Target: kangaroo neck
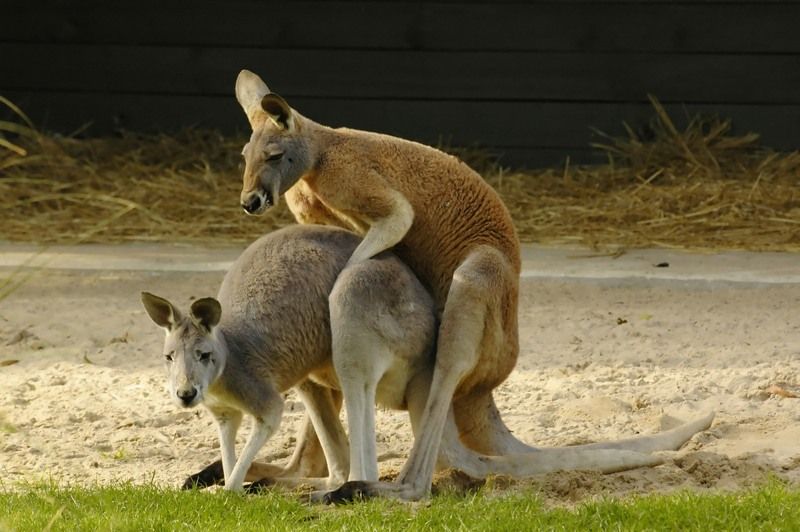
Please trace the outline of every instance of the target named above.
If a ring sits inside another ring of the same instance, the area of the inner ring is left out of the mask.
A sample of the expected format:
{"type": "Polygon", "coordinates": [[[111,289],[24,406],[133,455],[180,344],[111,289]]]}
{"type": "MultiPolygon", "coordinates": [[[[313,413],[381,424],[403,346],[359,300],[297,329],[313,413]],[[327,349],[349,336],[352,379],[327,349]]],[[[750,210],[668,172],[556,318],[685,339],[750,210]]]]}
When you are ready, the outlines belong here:
{"type": "Polygon", "coordinates": [[[217,381],[231,363],[228,345],[224,332],[221,327],[216,327],[212,333],[215,345],[215,351],[217,359],[217,362],[215,366],[215,373],[211,382],[213,383],[217,381]]]}

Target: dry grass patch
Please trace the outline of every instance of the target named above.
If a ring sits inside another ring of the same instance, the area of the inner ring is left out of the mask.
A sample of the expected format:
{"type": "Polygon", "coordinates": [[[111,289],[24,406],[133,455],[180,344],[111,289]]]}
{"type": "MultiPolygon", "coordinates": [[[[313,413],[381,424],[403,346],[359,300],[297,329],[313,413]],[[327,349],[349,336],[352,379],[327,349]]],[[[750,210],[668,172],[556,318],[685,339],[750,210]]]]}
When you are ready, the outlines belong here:
{"type": "MultiPolygon", "coordinates": [[[[685,129],[679,130],[657,101],[653,100],[655,115],[647,136],[630,130],[627,138],[607,138],[606,144],[596,146],[608,155],[607,165],[571,166],[521,172],[500,168],[468,152],[460,154],[475,165],[502,196],[514,218],[522,241],[581,244],[608,251],[651,246],[703,249],[800,250],[800,153],[778,153],[758,145],[758,135],[731,136],[731,122],[714,117],[694,117],[685,129]]],[[[237,202],[241,184],[240,151],[245,139],[226,137],[208,130],[185,130],[173,135],[144,135],[125,132],[113,138],[81,139],[43,134],[10,101],[2,101],[19,115],[16,122],[0,122],[0,206],[6,214],[0,239],[47,243],[153,241],[223,244],[248,242],[267,231],[293,221],[284,205],[259,219],[243,216],[237,202]]]]}

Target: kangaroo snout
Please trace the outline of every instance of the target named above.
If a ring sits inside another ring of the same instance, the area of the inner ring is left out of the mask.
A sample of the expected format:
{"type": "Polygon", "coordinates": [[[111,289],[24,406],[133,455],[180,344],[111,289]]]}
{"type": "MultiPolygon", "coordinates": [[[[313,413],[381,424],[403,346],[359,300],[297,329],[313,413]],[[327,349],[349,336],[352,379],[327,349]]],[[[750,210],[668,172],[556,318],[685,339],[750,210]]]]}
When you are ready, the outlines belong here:
{"type": "Polygon", "coordinates": [[[246,194],[243,194],[241,200],[241,205],[247,214],[254,215],[260,214],[275,203],[270,191],[257,190],[246,194]]]}
{"type": "Polygon", "coordinates": [[[184,407],[188,407],[192,406],[194,401],[197,396],[197,389],[193,386],[186,389],[181,389],[177,390],[176,394],[180,401],[184,407]]]}

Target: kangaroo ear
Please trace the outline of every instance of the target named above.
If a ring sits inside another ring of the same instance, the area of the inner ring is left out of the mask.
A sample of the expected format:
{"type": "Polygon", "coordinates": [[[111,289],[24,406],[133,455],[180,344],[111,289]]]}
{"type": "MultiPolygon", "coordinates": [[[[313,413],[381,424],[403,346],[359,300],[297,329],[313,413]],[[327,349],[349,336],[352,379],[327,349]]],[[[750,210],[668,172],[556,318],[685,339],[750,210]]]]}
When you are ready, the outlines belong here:
{"type": "Polygon", "coordinates": [[[170,330],[180,321],[181,317],[179,312],[170,302],[165,299],[147,292],[141,292],[141,299],[147,313],[154,322],[161,327],[170,330]]]}
{"type": "Polygon", "coordinates": [[[277,125],[283,129],[287,129],[291,126],[292,112],[291,108],[283,98],[277,94],[270,93],[263,96],[260,103],[261,107],[277,125]]]}
{"type": "Polygon", "coordinates": [[[195,321],[209,331],[219,323],[221,315],[221,305],[216,299],[208,297],[196,300],[191,306],[191,316],[195,321]]]}
{"type": "Polygon", "coordinates": [[[260,103],[263,97],[270,93],[269,89],[262,79],[257,75],[247,70],[242,70],[239,74],[236,81],[235,90],[236,97],[248,118],[252,127],[255,121],[255,115],[261,110],[260,103]]]}

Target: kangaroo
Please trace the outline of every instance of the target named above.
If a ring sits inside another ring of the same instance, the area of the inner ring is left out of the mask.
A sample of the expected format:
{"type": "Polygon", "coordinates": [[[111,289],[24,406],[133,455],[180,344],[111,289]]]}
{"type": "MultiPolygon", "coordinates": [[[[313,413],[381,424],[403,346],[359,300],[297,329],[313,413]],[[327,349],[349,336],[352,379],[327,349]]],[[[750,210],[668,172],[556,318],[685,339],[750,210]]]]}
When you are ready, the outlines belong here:
{"type": "MultiPolygon", "coordinates": [[[[259,239],[245,250],[224,277],[217,298],[198,298],[185,314],[166,299],[144,292],[141,299],[151,320],[166,330],[164,352],[171,398],[181,407],[190,408],[203,404],[217,421],[226,490],[241,490],[245,481],[273,477],[282,484],[308,483],[322,490],[338,486],[346,480],[377,482],[378,470],[375,437],[374,404],[409,411],[413,430],[417,433],[432,379],[436,325],[433,300],[407,266],[388,252],[344,269],[345,263],[360,242],[358,236],[338,228],[308,225],[284,228],[259,239]],[[281,393],[294,386],[304,403],[327,467],[328,478],[299,478],[296,456],[285,469],[263,464],[252,465],[254,456],[279,425],[283,404],[281,393]],[[253,429],[237,461],[234,440],[245,413],[253,417],[253,429]],[[350,448],[338,415],[340,395],[344,396],[349,427],[350,448]]],[[[438,462],[439,467],[458,467],[476,478],[495,473],[522,476],[564,468],[592,467],[604,451],[551,450],[550,460],[532,461],[527,455],[483,456],[463,446],[451,411],[448,416],[438,462]]],[[[653,465],[661,460],[647,454],[612,451],[600,467],[607,471],[638,465],[653,465]]],[[[658,440],[657,449],[678,446],[698,429],[689,425],[645,439],[658,440]]],[[[342,493],[319,491],[314,499],[337,503],[342,493]]]]}
{"type": "Polygon", "coordinates": [[[390,408],[405,408],[407,384],[431,365],[435,323],[432,299],[410,270],[388,252],[341,272],[360,240],[356,235],[340,229],[317,226],[291,226],[262,237],[246,249],[227,273],[216,298],[196,299],[185,314],[166,299],[144,292],[142,302],[150,318],[166,331],[164,354],[169,374],[170,395],[180,407],[191,408],[203,403],[218,424],[225,489],[241,490],[254,457],[279,425],[283,406],[282,392],[294,387],[300,394],[324,454],[329,474],[321,486],[333,488],[349,478],[377,478],[374,426],[374,405],[376,398],[390,408]],[[348,441],[338,415],[339,404],[330,390],[340,390],[340,381],[345,385],[347,405],[357,469],[349,471],[348,441]],[[237,461],[235,454],[235,438],[244,413],[253,417],[253,428],[237,461]],[[359,342],[368,345],[372,356],[363,360],[359,342]]]}
{"type": "MultiPolygon", "coordinates": [[[[541,452],[515,438],[504,424],[493,398],[493,391],[514,368],[519,352],[517,314],[520,261],[519,243],[509,212],[493,189],[473,170],[456,158],[428,146],[382,134],[342,128],[334,130],[302,116],[252,72],[244,70],[237,77],[235,93],[254,131],[243,150],[245,165],[240,203],[247,213],[256,215],[275,205],[283,195],[298,222],[341,226],[364,236],[346,263],[355,265],[391,248],[409,266],[433,296],[438,323],[435,360],[424,404],[409,459],[394,483],[372,482],[343,486],[340,494],[344,499],[356,493],[362,496],[385,495],[410,500],[422,498],[428,493],[451,409],[454,422],[461,439],[471,451],[494,456],[525,454],[528,461],[554,465],[573,464],[571,458],[585,452],[597,459],[590,462],[598,469],[634,467],[642,461],[626,451],[655,451],[652,440],[628,440],[599,444],[590,449],[564,449],[555,454],[541,452]]],[[[707,428],[713,417],[712,413],[694,427],[707,428]]]]}

